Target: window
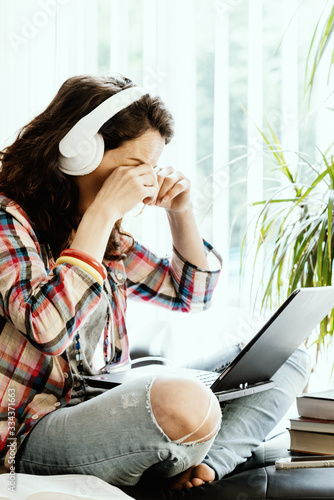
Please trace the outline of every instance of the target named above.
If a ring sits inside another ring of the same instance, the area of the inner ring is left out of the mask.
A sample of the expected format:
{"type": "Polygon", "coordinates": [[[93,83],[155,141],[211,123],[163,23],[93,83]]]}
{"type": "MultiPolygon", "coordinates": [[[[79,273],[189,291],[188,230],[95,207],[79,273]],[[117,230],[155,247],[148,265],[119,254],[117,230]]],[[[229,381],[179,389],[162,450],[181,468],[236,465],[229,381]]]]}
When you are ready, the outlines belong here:
{"type": "MultiPolygon", "coordinates": [[[[203,236],[211,241],[224,256],[224,269],[212,310],[196,318],[177,318],[162,311],[149,310],[161,327],[160,337],[170,338],[169,354],[183,359],[185,350],[191,357],[202,341],[208,322],[219,336],[229,338],[243,337],[249,322],[248,310],[251,273],[246,273],[241,287],[239,281],[240,248],[243,236],[255,213],[249,203],[260,199],[275,184],[268,155],[264,154],[263,142],[256,126],[265,130],[267,121],[275,129],[285,148],[295,152],[301,148],[314,158],[333,142],[333,96],[328,89],[325,65],[319,69],[323,77],[318,78],[309,110],[303,96],[304,70],[309,47],[316,22],[322,11],[331,8],[327,0],[164,0],[158,2],[151,0],[0,0],[0,50],[3,73],[0,82],[0,146],[11,140],[15,131],[45,107],[64,80],[72,74],[121,72],[149,90],[162,96],[176,119],[176,137],[165,151],[161,163],[172,164],[191,177],[194,193],[194,206],[203,236]],[[178,331],[177,326],[185,330],[185,343],[180,346],[177,333],[170,337],[169,330],[178,331]],[[193,346],[193,353],[188,350],[190,339],[193,346]],[[222,323],[222,303],[226,314],[222,323]]],[[[131,216],[127,222],[129,230],[157,251],[164,254],[170,250],[170,243],[163,211],[147,207],[140,218],[131,216]]],[[[142,333],[150,328],[142,318],[142,333]]],[[[130,329],[134,330],[131,320],[130,308],[130,329]]],[[[134,305],[133,316],[138,314],[134,305]]]]}

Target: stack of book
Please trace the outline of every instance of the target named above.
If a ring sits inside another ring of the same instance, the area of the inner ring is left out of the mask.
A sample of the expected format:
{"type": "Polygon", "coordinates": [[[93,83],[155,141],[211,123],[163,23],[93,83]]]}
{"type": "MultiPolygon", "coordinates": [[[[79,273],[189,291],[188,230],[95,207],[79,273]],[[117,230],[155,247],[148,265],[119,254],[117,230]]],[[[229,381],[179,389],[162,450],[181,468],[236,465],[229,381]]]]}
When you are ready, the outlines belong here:
{"type": "Polygon", "coordinates": [[[290,428],[289,430],[291,443],[290,450],[309,454],[326,455],[334,455],[334,390],[297,396],[297,409],[300,417],[290,419],[290,428]]]}

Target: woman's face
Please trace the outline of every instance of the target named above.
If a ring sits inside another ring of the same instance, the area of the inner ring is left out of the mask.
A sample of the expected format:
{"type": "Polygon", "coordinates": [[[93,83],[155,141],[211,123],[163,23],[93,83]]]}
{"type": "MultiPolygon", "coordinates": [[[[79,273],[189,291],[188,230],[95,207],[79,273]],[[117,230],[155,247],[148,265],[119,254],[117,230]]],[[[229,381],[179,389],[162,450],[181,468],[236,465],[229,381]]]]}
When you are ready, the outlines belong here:
{"type": "Polygon", "coordinates": [[[79,210],[82,214],[92,202],[105,181],[115,168],[122,166],[138,166],[142,164],[149,164],[155,167],[164,148],[165,143],[165,139],[161,137],[160,133],[154,129],[150,129],[138,138],[125,142],[119,147],[112,150],[106,151],[101,162],[97,168],[89,174],[82,176],[76,178],[80,193],[79,210]]]}

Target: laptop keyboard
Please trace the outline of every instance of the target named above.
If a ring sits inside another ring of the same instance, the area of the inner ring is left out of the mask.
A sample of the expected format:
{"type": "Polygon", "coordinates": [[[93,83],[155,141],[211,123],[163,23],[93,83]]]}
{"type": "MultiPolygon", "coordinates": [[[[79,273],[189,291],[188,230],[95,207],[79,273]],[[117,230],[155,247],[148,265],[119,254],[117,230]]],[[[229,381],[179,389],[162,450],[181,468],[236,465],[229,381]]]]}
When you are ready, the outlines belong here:
{"type": "Polygon", "coordinates": [[[198,379],[207,386],[211,386],[216,379],[217,381],[218,374],[217,374],[213,372],[210,372],[206,373],[200,373],[196,374],[196,378],[198,379]]]}

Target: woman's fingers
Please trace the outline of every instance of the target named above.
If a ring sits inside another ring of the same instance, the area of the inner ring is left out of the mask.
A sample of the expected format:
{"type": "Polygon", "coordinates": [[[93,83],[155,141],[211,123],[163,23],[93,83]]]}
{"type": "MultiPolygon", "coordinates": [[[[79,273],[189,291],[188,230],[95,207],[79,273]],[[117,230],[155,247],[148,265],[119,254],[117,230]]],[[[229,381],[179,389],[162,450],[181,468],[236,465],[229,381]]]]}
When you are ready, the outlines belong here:
{"type": "Polygon", "coordinates": [[[181,179],[169,189],[165,192],[161,199],[160,196],[160,192],[158,195],[157,204],[167,203],[175,198],[180,194],[188,190],[190,184],[188,180],[186,179],[181,179]]]}
{"type": "Polygon", "coordinates": [[[163,198],[172,187],[180,181],[183,177],[181,173],[175,171],[169,172],[171,173],[163,172],[162,175],[159,171],[157,178],[158,179],[159,191],[157,201],[161,203],[163,198]]]}
{"type": "Polygon", "coordinates": [[[115,168],[103,184],[94,201],[95,204],[105,211],[106,207],[115,217],[121,218],[138,203],[142,202],[145,199],[151,202],[155,202],[159,189],[157,177],[152,165],[143,164],[138,166],[120,166],[115,168]],[[114,210],[110,210],[111,206],[114,210]]]}
{"type": "Polygon", "coordinates": [[[156,175],[152,174],[145,174],[140,176],[139,177],[139,181],[145,186],[153,186],[158,190],[159,190],[159,186],[158,184],[156,175]]]}
{"type": "Polygon", "coordinates": [[[158,184],[161,185],[157,198],[156,205],[161,205],[162,203],[170,201],[182,192],[190,189],[190,181],[183,176],[180,172],[174,172],[163,178],[162,184],[159,179],[159,173],[158,176],[158,184]]]}
{"type": "Polygon", "coordinates": [[[172,168],[174,167],[165,167],[163,168],[157,167],[156,166],[154,170],[157,176],[157,177],[159,188],[161,188],[167,177],[177,172],[172,168]]]}
{"type": "Polygon", "coordinates": [[[155,173],[160,176],[163,177],[164,177],[176,171],[175,170],[172,166],[162,167],[156,166],[154,169],[155,173]]]}
{"type": "Polygon", "coordinates": [[[155,203],[156,198],[157,194],[157,190],[155,187],[151,186],[145,186],[143,189],[143,196],[142,203],[154,205],[155,203]]]}

